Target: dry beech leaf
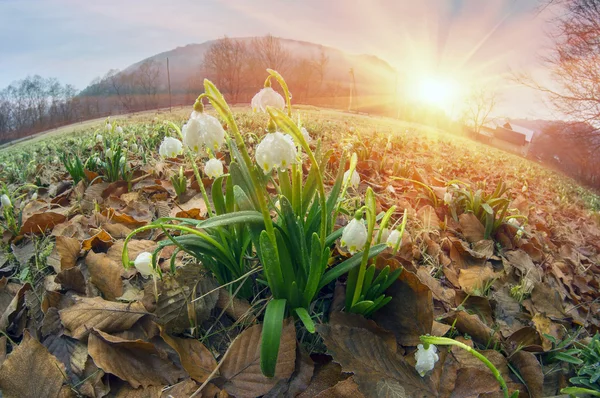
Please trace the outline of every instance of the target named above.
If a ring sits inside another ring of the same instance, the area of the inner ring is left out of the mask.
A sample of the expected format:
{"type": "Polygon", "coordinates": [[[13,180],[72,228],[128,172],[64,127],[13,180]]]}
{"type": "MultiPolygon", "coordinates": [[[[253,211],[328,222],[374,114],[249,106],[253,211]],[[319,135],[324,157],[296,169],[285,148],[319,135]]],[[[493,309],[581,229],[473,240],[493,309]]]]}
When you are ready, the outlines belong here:
{"type": "Polygon", "coordinates": [[[88,353],[86,345],[77,340],[71,338],[67,336],[50,335],[49,337],[44,340],[43,344],[48,350],[54,356],[65,365],[67,375],[72,383],[76,384],[78,380],[78,377],[82,376],[86,363],[88,357],[88,353]]]}
{"type": "Polygon", "coordinates": [[[541,365],[537,359],[532,353],[521,350],[513,354],[510,358],[510,362],[518,371],[526,385],[530,398],[541,398],[543,394],[544,376],[541,365]]]}
{"type": "Polygon", "coordinates": [[[60,284],[64,290],[72,290],[78,293],[85,294],[86,290],[86,283],[85,278],[79,267],[72,267],[74,268],[63,269],[55,278],[55,282],[60,284]]]}
{"type": "Polygon", "coordinates": [[[331,361],[315,366],[314,374],[307,388],[302,393],[298,395],[298,398],[312,398],[319,393],[348,378],[347,374],[343,373],[340,365],[332,361],[331,361]]]}
{"type": "Polygon", "coordinates": [[[113,238],[104,230],[100,229],[99,231],[89,238],[84,240],[82,243],[82,250],[88,251],[93,249],[99,251],[104,251],[111,247],[113,243],[113,238]]]}
{"type": "Polygon", "coordinates": [[[121,387],[116,390],[115,398],[160,398],[162,392],[163,386],[158,385],[156,386],[141,387],[136,389],[132,387],[128,384],[124,383],[121,387]]]}
{"type": "Polygon", "coordinates": [[[463,234],[466,240],[470,243],[474,243],[484,239],[485,228],[478,218],[472,213],[464,213],[459,216],[459,221],[461,228],[463,234]]]}
{"type": "Polygon", "coordinates": [[[242,332],[233,342],[226,353],[220,369],[221,375],[226,381],[223,388],[229,393],[239,398],[253,398],[266,394],[282,379],[287,379],[294,373],[296,356],[296,336],[294,324],[288,320],[284,325],[274,377],[270,378],[263,375],[260,368],[260,351],[262,331],[262,325],[255,325],[242,332]]]}
{"type": "Polygon", "coordinates": [[[0,388],[5,398],[22,398],[26,397],[45,398],[54,398],[58,396],[63,382],[64,365],[51,355],[45,347],[25,331],[23,341],[6,359],[0,368],[0,388]]]}
{"type": "Polygon", "coordinates": [[[491,339],[493,335],[493,330],[489,327],[476,315],[468,313],[464,311],[457,311],[446,316],[445,322],[451,325],[454,325],[459,332],[471,336],[478,344],[487,345],[496,341],[491,339]]]}
{"type": "Polygon", "coordinates": [[[460,269],[459,272],[458,279],[461,289],[465,292],[471,295],[482,296],[487,282],[499,276],[494,271],[491,266],[484,265],[486,266],[476,266],[460,269]]]}
{"type": "MultiPolygon", "coordinates": [[[[4,311],[0,316],[0,331],[5,331],[18,319],[25,302],[25,293],[31,289],[31,286],[28,282],[20,287],[14,296],[11,294],[12,298],[6,307],[7,308],[0,308],[4,311]]],[[[23,330],[19,330],[17,334],[18,336],[23,330]]]]}
{"type": "MultiPolygon", "coordinates": [[[[314,396],[314,398],[343,398],[348,397],[359,398],[363,398],[364,396],[360,391],[356,382],[355,382],[353,376],[347,379],[339,382],[335,385],[325,390],[314,396]]],[[[384,397],[390,397],[390,395],[378,395],[384,397]]]]}
{"type": "Polygon", "coordinates": [[[207,209],[201,194],[199,194],[194,197],[185,203],[177,206],[173,207],[170,213],[170,217],[178,217],[198,219],[203,219],[206,215],[207,209]]]}
{"type": "Polygon", "coordinates": [[[43,233],[66,220],[66,216],[55,212],[48,211],[43,213],[37,213],[26,219],[21,228],[19,234],[23,235],[28,233],[37,234],[43,233]]]}
{"type": "Polygon", "coordinates": [[[365,329],[343,326],[317,325],[317,330],[323,338],[328,351],[333,357],[335,361],[341,364],[344,372],[352,372],[361,392],[367,397],[408,397],[423,398],[436,396],[432,386],[419,376],[414,367],[410,366],[400,354],[390,351],[389,347],[382,339],[365,329]]]}
{"type": "Polygon", "coordinates": [[[87,336],[93,328],[106,332],[116,332],[128,330],[142,317],[148,314],[141,303],[137,302],[127,304],[107,301],[98,297],[93,298],[79,298],[74,305],[60,311],[60,318],[65,327],[70,330],[73,338],[77,339],[81,339],[87,336]]]}
{"type": "Polygon", "coordinates": [[[89,353],[98,367],[104,371],[112,374],[127,382],[134,388],[142,387],[167,385],[175,383],[186,374],[171,362],[166,355],[162,356],[153,344],[140,340],[127,340],[116,337],[95,329],[89,336],[88,347],[89,353]]]}
{"type": "Polygon", "coordinates": [[[275,398],[280,397],[287,398],[291,398],[295,397],[302,392],[306,390],[310,383],[314,373],[315,364],[307,352],[299,345],[297,345],[295,370],[291,377],[288,380],[282,379],[278,382],[276,386],[263,396],[263,398],[275,398]]]}
{"type": "Polygon", "coordinates": [[[122,271],[124,267],[116,263],[104,253],[95,253],[91,251],[87,254],[85,260],[91,278],[90,280],[102,293],[107,300],[113,300],[123,295],[123,283],[121,277],[122,271]]]}
{"type": "Polygon", "coordinates": [[[54,249],[48,258],[48,265],[52,266],[55,272],[58,273],[62,270],[71,268],[75,266],[81,250],[81,242],[77,239],[64,236],[57,236],[54,249]]]}
{"type": "Polygon", "coordinates": [[[419,336],[431,333],[433,318],[433,305],[432,292],[426,285],[422,284],[416,275],[406,270],[404,270],[396,281],[387,289],[386,294],[393,298],[389,303],[374,314],[373,319],[378,325],[393,332],[396,336],[398,344],[409,346],[415,346],[420,343],[419,336]]]}
{"type": "Polygon", "coordinates": [[[534,288],[531,294],[531,299],[537,312],[545,314],[548,318],[560,320],[565,318],[565,313],[561,298],[556,290],[542,283],[538,283],[534,288]]]}
{"type": "Polygon", "coordinates": [[[160,335],[167,344],[176,351],[180,358],[181,364],[188,374],[196,381],[202,383],[208,378],[217,366],[217,363],[210,351],[199,341],[194,339],[173,337],[168,335],[162,328],[160,335]]]}

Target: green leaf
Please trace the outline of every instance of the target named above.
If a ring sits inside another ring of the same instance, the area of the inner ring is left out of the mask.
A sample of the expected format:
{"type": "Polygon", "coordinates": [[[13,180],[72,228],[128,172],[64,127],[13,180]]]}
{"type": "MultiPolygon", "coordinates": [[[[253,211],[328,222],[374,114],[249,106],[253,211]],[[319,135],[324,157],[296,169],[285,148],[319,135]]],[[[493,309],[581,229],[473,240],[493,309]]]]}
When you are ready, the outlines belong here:
{"type": "Polygon", "coordinates": [[[225,204],[225,198],[223,194],[222,183],[224,179],[228,175],[222,175],[215,179],[212,185],[211,194],[216,213],[217,215],[221,215],[227,212],[225,204]]]}
{"type": "MultiPolygon", "coordinates": [[[[319,286],[319,290],[323,287],[339,277],[350,271],[361,263],[363,253],[359,252],[350,258],[337,265],[325,273],[321,279],[319,286]]],[[[369,254],[369,258],[373,258],[384,250],[388,247],[384,244],[380,244],[375,246],[371,247],[369,254]]]]}
{"type": "Polygon", "coordinates": [[[554,358],[565,362],[577,365],[579,365],[584,363],[581,359],[573,357],[574,356],[567,355],[561,352],[558,352],[553,355],[554,358]]]}
{"type": "Polygon", "coordinates": [[[365,301],[360,301],[355,304],[350,310],[351,312],[356,313],[362,314],[368,311],[368,310],[374,303],[373,301],[367,300],[363,300],[365,301]]]}
{"type": "Polygon", "coordinates": [[[294,310],[306,328],[310,333],[315,333],[315,327],[314,323],[306,309],[302,307],[299,307],[294,309],[294,310]]]}
{"type": "Polygon", "coordinates": [[[319,284],[322,274],[322,260],[321,256],[323,253],[320,247],[320,240],[317,233],[313,233],[311,245],[311,255],[309,267],[309,272],[303,296],[303,305],[308,306],[318,290],[319,284]]]}
{"type": "Polygon", "coordinates": [[[274,297],[279,298],[283,297],[286,288],[284,284],[282,272],[279,261],[279,258],[277,250],[274,244],[265,230],[263,230],[260,235],[259,241],[260,249],[260,257],[266,277],[274,297]]]}
{"type": "Polygon", "coordinates": [[[568,387],[560,390],[561,394],[568,394],[574,396],[578,396],[582,394],[584,395],[587,394],[598,397],[600,397],[600,392],[598,391],[593,390],[579,387],[568,387]]]}
{"type": "Polygon", "coordinates": [[[212,217],[197,223],[197,228],[205,229],[225,226],[237,224],[264,224],[264,218],[260,212],[252,210],[246,210],[230,213],[228,213],[212,217]]]}
{"type": "Polygon", "coordinates": [[[268,377],[273,377],[275,373],[281,338],[286,303],[286,299],[273,299],[268,303],[265,314],[262,332],[261,343],[261,352],[260,365],[262,373],[268,377]]]}

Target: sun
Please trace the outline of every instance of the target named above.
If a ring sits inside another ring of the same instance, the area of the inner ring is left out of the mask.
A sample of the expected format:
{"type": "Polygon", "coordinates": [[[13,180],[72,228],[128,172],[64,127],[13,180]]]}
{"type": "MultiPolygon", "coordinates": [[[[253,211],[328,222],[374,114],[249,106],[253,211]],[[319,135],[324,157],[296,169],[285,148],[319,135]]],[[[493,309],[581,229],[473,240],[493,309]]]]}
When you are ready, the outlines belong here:
{"type": "Polygon", "coordinates": [[[431,76],[420,79],[416,88],[416,95],[418,100],[426,104],[438,107],[445,110],[449,110],[457,99],[459,95],[459,88],[457,83],[452,79],[443,77],[431,76]]]}

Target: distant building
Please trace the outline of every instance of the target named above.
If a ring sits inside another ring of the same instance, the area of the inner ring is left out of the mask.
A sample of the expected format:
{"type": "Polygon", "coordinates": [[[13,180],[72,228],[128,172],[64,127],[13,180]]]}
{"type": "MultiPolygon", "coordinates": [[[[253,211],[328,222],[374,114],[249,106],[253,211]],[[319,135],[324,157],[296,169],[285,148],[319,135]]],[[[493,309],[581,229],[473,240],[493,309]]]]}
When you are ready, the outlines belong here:
{"type": "Polygon", "coordinates": [[[497,119],[489,122],[480,128],[477,140],[481,141],[504,150],[518,154],[522,156],[527,156],[531,143],[536,133],[535,131],[511,122],[506,119],[497,119]]]}

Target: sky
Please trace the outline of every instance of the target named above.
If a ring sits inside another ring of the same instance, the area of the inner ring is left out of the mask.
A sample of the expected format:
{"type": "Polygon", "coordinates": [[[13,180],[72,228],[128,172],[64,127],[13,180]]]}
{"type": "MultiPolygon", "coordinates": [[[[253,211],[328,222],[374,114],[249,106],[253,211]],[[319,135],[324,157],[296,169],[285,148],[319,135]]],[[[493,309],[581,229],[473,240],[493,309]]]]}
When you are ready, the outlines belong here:
{"type": "Polygon", "coordinates": [[[473,84],[481,84],[498,89],[502,95],[496,114],[514,117],[552,117],[534,93],[516,86],[507,77],[511,70],[539,73],[538,55],[547,48],[546,22],[552,10],[539,11],[538,0],[213,0],[107,0],[95,1],[73,0],[0,0],[0,87],[5,87],[13,81],[37,74],[46,77],[53,77],[82,89],[95,77],[104,75],[109,69],[122,69],[149,56],[192,43],[199,43],[224,36],[235,37],[271,34],[284,38],[308,41],[339,48],[347,52],[373,54],[387,61],[409,81],[426,76],[444,76],[456,81],[463,90],[473,84]]]}

